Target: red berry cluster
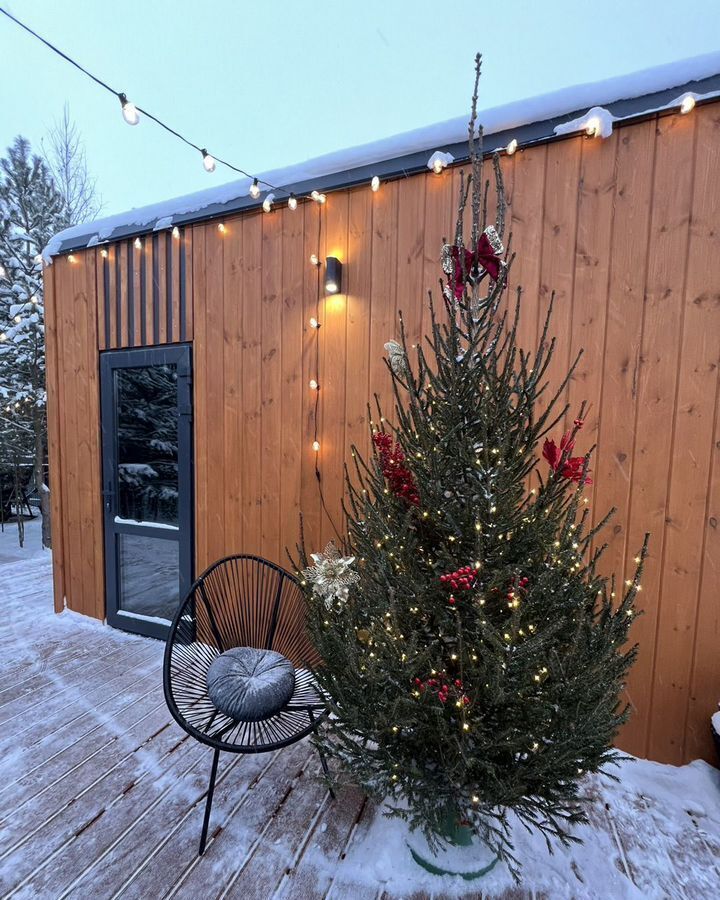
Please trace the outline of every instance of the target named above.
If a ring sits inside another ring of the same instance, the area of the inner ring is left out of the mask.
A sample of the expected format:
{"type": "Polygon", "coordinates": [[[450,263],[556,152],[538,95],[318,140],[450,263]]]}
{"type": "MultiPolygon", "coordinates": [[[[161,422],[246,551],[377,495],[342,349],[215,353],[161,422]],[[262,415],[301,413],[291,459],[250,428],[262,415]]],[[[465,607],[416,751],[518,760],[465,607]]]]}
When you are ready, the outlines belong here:
{"type": "Polygon", "coordinates": [[[463,682],[459,679],[455,679],[451,684],[445,672],[441,672],[437,676],[422,680],[418,678],[413,679],[419,693],[424,693],[428,692],[436,695],[440,702],[444,704],[450,699],[451,691],[458,700],[465,706],[470,703],[470,699],[463,691],[463,682]]]}
{"type": "MultiPolygon", "coordinates": [[[[472,589],[476,581],[477,574],[474,568],[470,566],[466,566],[451,573],[441,575],[440,578],[441,583],[449,585],[453,591],[463,590],[467,591],[472,589]]],[[[447,600],[451,605],[455,605],[456,601],[455,595],[451,594],[447,600]]]]}
{"type": "Polygon", "coordinates": [[[373,442],[378,451],[383,474],[392,493],[410,505],[419,506],[420,502],[420,497],[412,474],[405,464],[405,455],[399,444],[395,443],[389,433],[379,432],[373,436],[373,442]]]}

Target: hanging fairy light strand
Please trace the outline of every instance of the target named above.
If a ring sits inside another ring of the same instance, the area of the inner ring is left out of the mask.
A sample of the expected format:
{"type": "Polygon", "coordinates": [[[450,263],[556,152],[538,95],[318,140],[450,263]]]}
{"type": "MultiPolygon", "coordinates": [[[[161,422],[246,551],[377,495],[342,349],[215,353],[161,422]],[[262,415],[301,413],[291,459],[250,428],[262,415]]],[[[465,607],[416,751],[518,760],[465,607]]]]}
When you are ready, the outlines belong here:
{"type": "MultiPolygon", "coordinates": [[[[104,89],[115,96],[120,102],[123,119],[130,125],[137,125],[142,115],[154,122],[164,130],[196,151],[201,155],[203,167],[208,172],[215,171],[216,165],[220,164],[235,172],[253,180],[249,190],[250,196],[254,199],[258,199],[261,192],[260,185],[266,186],[270,191],[281,192],[289,198],[289,208],[293,210],[297,208],[297,199],[294,193],[284,188],[277,186],[214,154],[210,154],[207,149],[197,144],[147,110],[129,100],[125,93],[114,89],[106,81],[94,74],[1,6],[1,13],[33,37],[104,89]]],[[[317,202],[323,203],[326,195],[313,191],[310,197],[317,202]]]]}

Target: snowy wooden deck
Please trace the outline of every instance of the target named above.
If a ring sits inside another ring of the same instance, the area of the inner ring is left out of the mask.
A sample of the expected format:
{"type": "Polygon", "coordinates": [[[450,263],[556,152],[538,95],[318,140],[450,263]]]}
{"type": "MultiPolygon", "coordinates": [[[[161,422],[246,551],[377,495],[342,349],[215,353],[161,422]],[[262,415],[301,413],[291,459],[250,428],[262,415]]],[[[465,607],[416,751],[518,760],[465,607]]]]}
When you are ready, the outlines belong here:
{"type": "MultiPolygon", "coordinates": [[[[39,898],[216,898],[322,898],[453,897],[458,893],[402,881],[363,877],[352,849],[359,845],[371,871],[375,859],[361,844],[378,824],[377,812],[358,791],[348,791],[333,803],[318,779],[318,758],[306,742],[275,754],[242,757],[222,755],[207,854],[198,860],[197,849],[211,751],[187,737],[170,719],[161,692],[162,644],[153,640],[130,637],[70,614],[52,615],[48,561],[0,566],[0,829],[0,895],[39,898]]],[[[716,896],[709,886],[720,885],[718,815],[708,824],[703,810],[686,810],[668,824],[668,813],[639,793],[615,810],[600,797],[591,808],[593,827],[586,834],[586,860],[600,854],[610,875],[599,872],[581,857],[549,856],[544,873],[531,861],[527,889],[512,888],[509,877],[496,872],[490,897],[587,897],[663,896],[698,898],[716,896]]]]}

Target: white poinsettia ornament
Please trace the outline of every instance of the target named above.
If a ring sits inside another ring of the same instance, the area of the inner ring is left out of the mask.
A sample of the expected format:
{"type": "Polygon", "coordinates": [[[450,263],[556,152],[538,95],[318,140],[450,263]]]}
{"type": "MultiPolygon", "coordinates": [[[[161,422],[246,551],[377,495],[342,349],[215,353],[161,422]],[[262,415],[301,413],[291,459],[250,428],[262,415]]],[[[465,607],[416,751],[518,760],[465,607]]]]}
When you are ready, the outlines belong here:
{"type": "Polygon", "coordinates": [[[394,374],[401,377],[407,374],[408,365],[406,355],[402,344],[395,340],[389,340],[384,346],[387,353],[390,365],[394,374]]]}
{"type": "Polygon", "coordinates": [[[352,568],[356,557],[343,557],[331,540],[322,553],[311,553],[314,565],[303,570],[303,577],[313,585],[313,592],[323,600],[327,609],[331,609],[334,600],[347,601],[350,587],[359,581],[359,576],[352,568]]]}

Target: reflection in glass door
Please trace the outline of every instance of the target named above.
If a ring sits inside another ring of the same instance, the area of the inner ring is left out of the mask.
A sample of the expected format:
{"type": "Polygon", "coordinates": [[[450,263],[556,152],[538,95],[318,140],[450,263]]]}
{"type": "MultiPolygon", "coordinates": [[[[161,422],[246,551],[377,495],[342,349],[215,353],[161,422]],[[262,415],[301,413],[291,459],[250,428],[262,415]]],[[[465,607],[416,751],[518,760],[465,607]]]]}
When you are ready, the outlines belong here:
{"type": "Polygon", "coordinates": [[[181,599],[190,586],[192,574],[191,350],[187,345],[108,352],[101,355],[101,372],[107,620],[113,626],[156,637],[164,637],[181,599]]]}

